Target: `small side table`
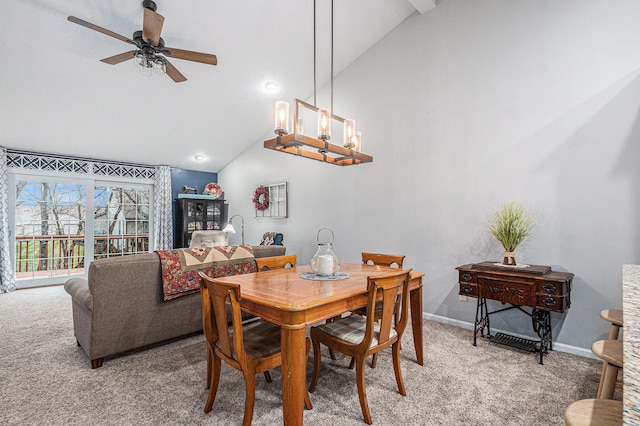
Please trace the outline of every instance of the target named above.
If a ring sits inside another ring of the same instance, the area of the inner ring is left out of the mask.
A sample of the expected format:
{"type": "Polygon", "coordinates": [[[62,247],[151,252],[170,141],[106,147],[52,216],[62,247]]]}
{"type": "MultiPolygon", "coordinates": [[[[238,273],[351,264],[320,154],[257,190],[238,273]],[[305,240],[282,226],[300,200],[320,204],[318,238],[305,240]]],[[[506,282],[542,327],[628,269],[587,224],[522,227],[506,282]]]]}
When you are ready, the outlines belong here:
{"type": "Polygon", "coordinates": [[[549,266],[532,265],[526,266],[508,266],[493,262],[486,261],[481,263],[464,265],[456,268],[459,272],[459,295],[477,298],[477,303],[473,343],[475,347],[478,333],[494,342],[522,349],[540,353],[539,363],[543,365],[543,355],[552,349],[552,334],[550,312],[565,312],[571,305],[570,292],[573,273],[553,272],[549,266]],[[532,318],[532,325],[538,339],[534,340],[526,339],[501,333],[491,336],[489,315],[516,308],[532,318]],[[487,299],[499,301],[510,306],[490,312],[487,307],[487,299]],[[530,308],[531,312],[526,311],[524,307],[530,308]]]}

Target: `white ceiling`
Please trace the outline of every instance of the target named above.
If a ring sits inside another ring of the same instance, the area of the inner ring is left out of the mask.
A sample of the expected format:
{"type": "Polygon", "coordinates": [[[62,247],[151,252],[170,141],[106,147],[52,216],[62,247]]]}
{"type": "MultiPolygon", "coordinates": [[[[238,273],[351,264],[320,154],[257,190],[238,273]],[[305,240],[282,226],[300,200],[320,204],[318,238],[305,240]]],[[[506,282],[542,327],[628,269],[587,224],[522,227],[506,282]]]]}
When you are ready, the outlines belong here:
{"type": "MultiPolygon", "coordinates": [[[[167,76],[142,77],[130,61],[114,66],[102,63],[100,59],[130,50],[126,43],[67,21],[67,16],[72,15],[128,37],[142,26],[142,0],[4,0],[0,16],[0,35],[4,47],[0,78],[0,145],[15,149],[154,165],[163,164],[186,169],[216,172],[265,135],[273,126],[273,105],[276,100],[307,99],[313,92],[313,1],[287,0],[219,1],[205,0],[180,1],[157,0],[157,12],[165,17],[162,36],[167,46],[216,54],[218,67],[175,59],[171,61],[187,78],[187,82],[175,83],[167,76]],[[268,93],[263,86],[269,81],[278,82],[279,88],[268,93]],[[195,154],[203,154],[208,158],[201,162],[194,161],[195,154]]],[[[338,73],[414,12],[434,0],[337,0],[334,7],[334,75],[338,73]]],[[[330,1],[318,0],[318,88],[329,80],[330,1]]]]}

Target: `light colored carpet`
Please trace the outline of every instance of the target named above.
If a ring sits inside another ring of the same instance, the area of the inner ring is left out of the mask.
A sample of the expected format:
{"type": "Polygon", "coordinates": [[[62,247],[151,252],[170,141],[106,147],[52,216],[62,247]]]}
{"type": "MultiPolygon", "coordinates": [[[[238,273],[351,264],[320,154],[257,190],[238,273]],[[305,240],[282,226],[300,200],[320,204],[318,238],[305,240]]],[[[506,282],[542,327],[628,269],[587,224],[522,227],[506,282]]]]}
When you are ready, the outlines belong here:
{"type": "MultiPolygon", "coordinates": [[[[223,364],[221,383],[213,409],[208,415],[202,412],[208,392],[205,388],[206,364],[204,336],[197,335],[121,356],[106,358],[102,368],[93,371],[83,350],[77,346],[73,334],[71,300],[61,286],[0,293],[0,423],[7,425],[76,424],[117,425],[130,424],[241,425],[244,398],[242,374],[223,364]]],[[[397,393],[390,353],[382,352],[376,369],[366,368],[367,393],[374,423],[380,425],[562,425],[564,408],[575,400],[594,397],[598,385],[601,362],[555,351],[545,357],[545,365],[538,364],[536,355],[480,341],[477,347],[472,347],[472,331],[425,320],[426,366],[416,364],[412,339],[407,332],[403,341],[402,369],[407,391],[406,398],[397,393]]],[[[314,409],[304,413],[305,425],[363,425],[357,394],[354,370],[347,370],[348,360],[339,354],[336,362],[324,355],[319,385],[311,397],[314,409]]],[[[259,376],[253,425],[282,425],[280,371],[273,370],[273,383],[266,383],[263,376],[259,376]]]]}

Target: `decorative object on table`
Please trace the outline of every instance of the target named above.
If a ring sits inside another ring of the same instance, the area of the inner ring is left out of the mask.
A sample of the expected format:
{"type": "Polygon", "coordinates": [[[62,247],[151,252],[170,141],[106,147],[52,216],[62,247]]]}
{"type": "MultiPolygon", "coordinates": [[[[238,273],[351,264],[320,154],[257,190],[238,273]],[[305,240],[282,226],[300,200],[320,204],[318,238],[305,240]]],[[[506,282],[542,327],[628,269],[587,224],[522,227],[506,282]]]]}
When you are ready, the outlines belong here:
{"type": "Polygon", "coordinates": [[[210,195],[214,197],[216,199],[220,198],[222,195],[222,189],[218,183],[215,183],[211,182],[206,185],[203,191],[204,196],[205,195],[210,195]]]}
{"type": "Polygon", "coordinates": [[[260,186],[255,189],[252,200],[256,210],[262,211],[266,210],[269,206],[269,194],[267,189],[263,186],[260,186]]]}
{"type": "Polygon", "coordinates": [[[493,218],[487,222],[487,228],[492,235],[500,242],[505,250],[503,261],[504,265],[516,266],[514,251],[531,233],[531,230],[534,224],[534,220],[523,202],[508,201],[496,209],[493,218]]]}
{"type": "Polygon", "coordinates": [[[345,272],[337,272],[332,275],[322,275],[315,273],[317,272],[310,271],[299,274],[300,278],[308,280],[327,281],[331,281],[344,280],[350,278],[352,274],[345,272]]]}
{"type": "Polygon", "coordinates": [[[197,187],[191,187],[184,185],[182,187],[182,193],[185,194],[197,194],[197,187]]]}
{"type": "Polygon", "coordinates": [[[361,152],[361,141],[355,126],[355,120],[341,118],[333,113],[333,0],[331,0],[331,87],[330,108],[317,108],[316,73],[316,15],[315,0],[313,14],[314,44],[313,48],[314,58],[314,97],[312,105],[296,98],[292,127],[289,123],[289,103],[284,101],[277,101],[275,108],[275,115],[274,132],[278,137],[264,142],[264,148],[340,166],[345,166],[373,162],[373,157],[361,152]],[[317,114],[317,133],[312,137],[303,134],[302,118],[300,116],[300,107],[317,114]],[[343,139],[342,144],[330,144],[332,120],[341,123],[343,130],[343,139]],[[294,134],[289,134],[289,128],[293,128],[294,134]]]}
{"type": "Polygon", "coordinates": [[[320,276],[331,276],[338,272],[340,268],[339,260],[333,249],[334,233],[328,226],[318,229],[317,238],[318,249],[311,261],[311,268],[313,272],[320,276]],[[320,235],[323,230],[328,230],[331,234],[331,241],[320,242],[320,235]]]}
{"type": "Polygon", "coordinates": [[[236,233],[235,229],[232,224],[233,219],[237,217],[240,218],[241,222],[241,244],[244,245],[244,221],[241,215],[233,215],[229,220],[226,226],[223,230],[223,232],[236,233]]]}

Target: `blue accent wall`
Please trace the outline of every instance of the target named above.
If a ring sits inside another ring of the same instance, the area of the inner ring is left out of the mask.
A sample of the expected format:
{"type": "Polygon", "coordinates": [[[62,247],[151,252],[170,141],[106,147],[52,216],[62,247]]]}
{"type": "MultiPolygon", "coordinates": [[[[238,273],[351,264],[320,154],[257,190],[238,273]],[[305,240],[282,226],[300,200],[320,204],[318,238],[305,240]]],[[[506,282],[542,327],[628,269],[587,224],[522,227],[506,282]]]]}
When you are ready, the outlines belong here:
{"type": "Polygon", "coordinates": [[[177,198],[178,194],[182,192],[182,186],[185,185],[191,187],[197,187],[197,193],[201,194],[207,184],[211,182],[217,183],[217,173],[202,172],[182,169],[172,169],[171,174],[171,179],[172,195],[173,199],[177,198]]]}

